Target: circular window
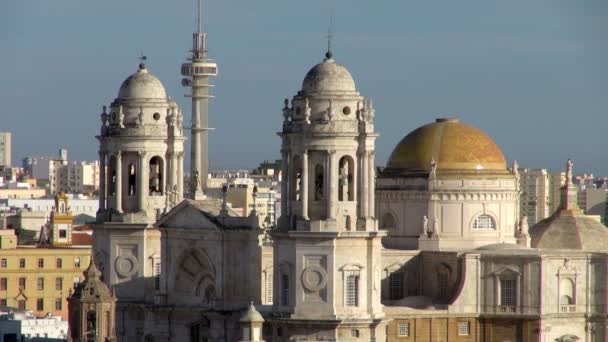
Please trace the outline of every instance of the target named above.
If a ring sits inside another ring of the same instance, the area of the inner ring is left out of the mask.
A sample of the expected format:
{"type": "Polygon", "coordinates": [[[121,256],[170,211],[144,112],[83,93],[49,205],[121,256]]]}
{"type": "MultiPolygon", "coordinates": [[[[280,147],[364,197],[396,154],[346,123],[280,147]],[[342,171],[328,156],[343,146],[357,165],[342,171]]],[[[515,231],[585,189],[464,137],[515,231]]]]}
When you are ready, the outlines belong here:
{"type": "Polygon", "coordinates": [[[300,107],[296,107],[295,112],[297,115],[300,115],[301,111],[301,108],[300,107]]]}
{"type": "Polygon", "coordinates": [[[344,115],[349,115],[351,112],[351,108],[349,106],[345,106],[343,109],[343,111],[342,111],[344,115]]]}
{"type": "Polygon", "coordinates": [[[153,114],[153,119],[157,121],[160,119],[160,114],[157,112],[153,114]]]}

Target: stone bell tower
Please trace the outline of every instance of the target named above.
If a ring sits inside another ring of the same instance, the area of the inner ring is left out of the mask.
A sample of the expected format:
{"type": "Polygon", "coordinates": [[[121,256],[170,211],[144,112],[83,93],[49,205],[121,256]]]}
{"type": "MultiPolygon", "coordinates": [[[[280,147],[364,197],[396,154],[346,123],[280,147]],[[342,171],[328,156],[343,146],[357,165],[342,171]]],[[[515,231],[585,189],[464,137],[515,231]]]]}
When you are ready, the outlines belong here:
{"type": "Polygon", "coordinates": [[[151,279],[159,273],[161,256],[160,231],[153,225],[163,213],[167,212],[182,199],[184,190],[183,181],[183,117],[175,101],[168,96],[160,80],[151,74],[142,62],[136,72],[127,78],[120,87],[117,98],[101,113],[101,130],[99,136],[100,172],[99,209],[94,234],[94,255],[104,280],[115,290],[118,307],[129,301],[153,302],[156,289],[143,279],[151,279]]]}
{"type": "Polygon", "coordinates": [[[88,268],[84,273],[85,277],[84,281],[78,286],[68,299],[69,309],[69,316],[70,340],[76,342],[109,342],[116,341],[115,320],[115,305],[116,299],[109,289],[107,285],[100,279],[101,273],[97,268],[92,257],[88,268]]]}
{"type": "Polygon", "coordinates": [[[374,110],[371,102],[359,94],[349,70],[335,61],[329,50],[325,59],[310,70],[303,81],[302,88],[291,101],[285,100],[283,111],[282,150],[284,180],[282,184],[282,213],[278,230],[274,232],[274,318],[270,324],[274,327],[274,339],[301,338],[309,340],[350,340],[355,337],[364,340],[384,340],[384,316],[380,295],[381,237],[385,235],[378,227],[374,212],[374,145],[377,135],[374,131],[374,110]]]}
{"type": "Polygon", "coordinates": [[[117,97],[112,103],[108,111],[105,106],[101,115],[102,124],[100,134],[97,138],[100,142],[100,181],[98,222],[152,223],[166,210],[180,201],[183,196],[183,116],[174,100],[167,96],[162,83],[141,63],[137,71],[126,79],[121,86],[117,97]]]}

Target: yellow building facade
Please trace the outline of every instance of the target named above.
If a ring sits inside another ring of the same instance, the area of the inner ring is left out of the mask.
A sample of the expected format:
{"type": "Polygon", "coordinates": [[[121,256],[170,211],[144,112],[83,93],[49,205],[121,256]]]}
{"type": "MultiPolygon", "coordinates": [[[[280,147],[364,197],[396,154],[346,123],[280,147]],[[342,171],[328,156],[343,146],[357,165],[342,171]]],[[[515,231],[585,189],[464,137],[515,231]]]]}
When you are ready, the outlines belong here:
{"type": "MultiPolygon", "coordinates": [[[[8,306],[32,311],[36,316],[42,316],[48,313],[59,316],[68,320],[67,299],[74,284],[83,280],[83,273],[90,261],[91,249],[87,247],[79,247],[41,248],[33,246],[21,246],[14,248],[6,248],[3,243],[0,252],[0,306],[8,306]]],[[[4,232],[13,230],[4,230],[4,232]]]]}
{"type": "Polygon", "coordinates": [[[80,283],[83,279],[83,272],[89,264],[91,253],[91,245],[77,246],[72,246],[72,217],[67,197],[63,194],[58,194],[55,199],[56,203],[55,210],[52,214],[50,226],[42,231],[39,244],[30,246],[18,246],[15,231],[11,229],[0,230],[0,306],[8,306],[31,311],[38,316],[43,316],[48,313],[68,319],[67,299],[76,283],[80,283]]]}

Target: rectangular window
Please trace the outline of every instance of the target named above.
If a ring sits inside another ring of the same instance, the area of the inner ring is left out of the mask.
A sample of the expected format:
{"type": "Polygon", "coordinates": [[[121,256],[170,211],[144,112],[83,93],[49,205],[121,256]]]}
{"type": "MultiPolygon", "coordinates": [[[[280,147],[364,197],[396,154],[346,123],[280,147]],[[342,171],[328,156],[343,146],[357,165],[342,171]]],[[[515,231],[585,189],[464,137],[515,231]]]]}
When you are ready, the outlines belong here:
{"type": "Polygon", "coordinates": [[[44,302],[43,298],[38,298],[36,304],[36,310],[39,311],[43,311],[44,309],[44,302]]]}
{"type": "Polygon", "coordinates": [[[25,268],[26,264],[26,262],[24,258],[21,258],[19,261],[19,266],[21,269],[25,268]]]}
{"type": "Polygon", "coordinates": [[[26,301],[24,300],[18,300],[18,309],[23,310],[27,309],[26,308],[26,301]]]}
{"type": "Polygon", "coordinates": [[[500,305],[505,306],[516,306],[516,283],[515,279],[500,279],[500,298],[501,300],[500,305]]]}
{"type": "Polygon", "coordinates": [[[351,306],[356,307],[359,303],[358,299],[359,289],[359,276],[350,274],[346,278],[346,285],[345,298],[346,306],[351,306]]]}
{"type": "Polygon", "coordinates": [[[398,324],[398,336],[401,337],[408,337],[409,335],[409,322],[402,322],[398,324]]]}
{"type": "Polygon", "coordinates": [[[0,278],[0,290],[7,290],[7,278],[0,278]]]}
{"type": "Polygon", "coordinates": [[[7,268],[7,260],[6,258],[2,258],[0,262],[0,267],[3,268],[7,268]]]}
{"type": "Polygon", "coordinates": [[[57,311],[61,311],[62,309],[62,298],[56,298],[55,301],[55,310],[57,311]]]}
{"type": "Polygon", "coordinates": [[[63,278],[61,277],[57,277],[55,281],[55,284],[56,290],[62,290],[63,286],[63,278]]]}
{"type": "Polygon", "coordinates": [[[57,258],[56,261],[56,267],[57,269],[61,269],[62,267],[62,260],[61,258],[57,258]]]}
{"type": "Polygon", "coordinates": [[[469,336],[470,334],[470,327],[469,322],[458,322],[458,335],[461,336],[469,336]]]}
{"type": "Polygon", "coordinates": [[[155,268],[154,272],[155,280],[155,288],[156,290],[160,290],[160,285],[161,281],[160,277],[161,273],[161,266],[160,262],[156,262],[158,263],[155,263],[155,268]]]}
{"type": "Polygon", "coordinates": [[[38,261],[38,268],[44,268],[44,260],[43,258],[39,258],[38,261]]]}
{"type": "Polygon", "coordinates": [[[351,331],[351,337],[355,338],[359,338],[360,334],[358,329],[354,329],[352,330],[351,331]]]}
{"type": "Polygon", "coordinates": [[[439,298],[444,299],[444,300],[448,298],[449,294],[449,276],[448,272],[444,271],[442,271],[438,273],[438,282],[439,298]]]}
{"type": "Polygon", "coordinates": [[[390,273],[389,280],[389,300],[398,300],[403,299],[404,295],[404,274],[401,272],[390,273]]]}
{"type": "Polygon", "coordinates": [[[284,307],[285,306],[289,305],[289,279],[288,275],[284,274],[283,274],[281,280],[282,278],[281,285],[282,285],[281,290],[281,303],[284,307]]]}
{"type": "Polygon", "coordinates": [[[76,287],[80,282],[80,281],[79,277],[74,277],[73,280],[73,286],[76,287]]]}
{"type": "Polygon", "coordinates": [[[26,278],[24,277],[20,277],[19,280],[19,288],[25,290],[26,288],[26,278]]]}
{"type": "Polygon", "coordinates": [[[80,268],[80,258],[78,257],[77,256],[74,260],[74,267],[76,268],[80,268]]]}
{"type": "Polygon", "coordinates": [[[44,278],[40,277],[38,278],[37,279],[37,290],[44,290],[44,278]]]}
{"type": "Polygon", "coordinates": [[[7,300],[5,299],[0,299],[0,306],[5,307],[7,306],[7,300]]]}

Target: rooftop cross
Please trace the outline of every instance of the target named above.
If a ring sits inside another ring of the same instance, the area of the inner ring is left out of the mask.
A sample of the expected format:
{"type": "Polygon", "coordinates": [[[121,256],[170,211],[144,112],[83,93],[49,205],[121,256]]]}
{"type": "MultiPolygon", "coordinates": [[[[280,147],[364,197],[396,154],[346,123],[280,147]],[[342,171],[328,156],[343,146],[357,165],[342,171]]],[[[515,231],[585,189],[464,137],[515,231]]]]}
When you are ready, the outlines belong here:
{"type": "Polygon", "coordinates": [[[145,64],[143,63],[147,60],[147,56],[144,55],[143,52],[141,52],[139,58],[138,56],[138,60],[140,60],[140,65],[139,63],[140,69],[144,69],[145,68],[145,64]]]}
{"type": "Polygon", "coordinates": [[[332,30],[333,26],[333,8],[330,12],[330,14],[328,30],[326,38],[327,38],[327,47],[326,58],[328,59],[332,58],[333,55],[331,51],[331,43],[333,38],[333,34],[332,30]]]}

